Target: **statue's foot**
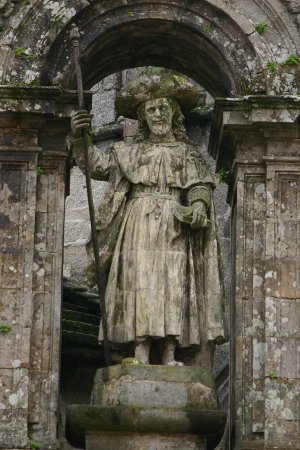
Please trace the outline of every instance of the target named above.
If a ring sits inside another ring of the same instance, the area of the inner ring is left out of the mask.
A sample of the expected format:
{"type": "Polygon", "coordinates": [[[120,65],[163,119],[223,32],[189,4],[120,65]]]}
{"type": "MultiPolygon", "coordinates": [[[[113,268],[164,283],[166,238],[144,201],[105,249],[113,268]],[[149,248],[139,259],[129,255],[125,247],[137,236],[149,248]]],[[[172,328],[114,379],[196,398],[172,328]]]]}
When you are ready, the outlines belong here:
{"type": "Polygon", "coordinates": [[[173,360],[169,360],[171,361],[164,362],[164,365],[171,366],[176,366],[180,367],[184,366],[184,363],[183,363],[179,361],[173,360]]]}
{"type": "Polygon", "coordinates": [[[145,364],[138,358],[133,357],[129,357],[122,360],[122,365],[138,365],[145,364]]]}
{"type": "Polygon", "coordinates": [[[136,343],[135,352],[135,358],[133,358],[141,362],[138,363],[140,364],[149,364],[150,341],[150,339],[146,339],[148,340],[138,342],[136,343]]]}
{"type": "Polygon", "coordinates": [[[164,341],[163,344],[162,359],[162,363],[163,365],[174,366],[184,366],[183,362],[176,361],[174,356],[176,345],[176,341],[174,337],[172,336],[167,336],[164,341]]]}

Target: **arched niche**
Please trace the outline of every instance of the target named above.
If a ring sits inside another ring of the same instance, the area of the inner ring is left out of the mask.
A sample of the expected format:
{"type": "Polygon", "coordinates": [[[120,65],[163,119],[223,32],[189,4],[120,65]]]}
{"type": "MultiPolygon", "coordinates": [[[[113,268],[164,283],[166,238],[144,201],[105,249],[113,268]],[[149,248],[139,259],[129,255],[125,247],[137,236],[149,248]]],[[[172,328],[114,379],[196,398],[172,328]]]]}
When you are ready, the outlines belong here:
{"type": "MultiPolygon", "coordinates": [[[[260,63],[253,44],[249,41],[241,25],[236,23],[225,13],[204,3],[201,12],[192,7],[165,2],[156,4],[145,2],[134,5],[122,5],[104,12],[101,8],[86,9],[75,18],[75,22],[80,30],[82,36],[81,41],[83,76],[85,87],[90,87],[100,79],[117,71],[132,67],[151,65],[160,66],[177,70],[189,76],[202,85],[214,96],[235,96],[244,80],[251,80],[250,60],[253,67],[259,67],[260,63]],[[240,49],[238,58],[234,57],[234,52],[240,49]]],[[[69,38],[70,25],[69,23],[56,39],[47,55],[41,76],[43,84],[61,83],[63,87],[74,88],[75,84],[72,62],[72,51],[69,38]]]]}
{"type": "MultiPolygon", "coordinates": [[[[105,76],[125,68],[151,64],[176,69],[196,80],[214,96],[231,97],[241,94],[268,92],[265,73],[266,63],[275,59],[279,63],[292,53],[297,53],[299,38],[286,12],[278,0],[242,2],[215,0],[127,0],[66,1],[36,0],[27,6],[22,2],[17,13],[8,24],[7,34],[1,36],[0,69],[1,83],[10,85],[13,89],[5,94],[10,101],[1,106],[1,126],[8,129],[1,134],[1,169],[13,187],[20,186],[16,197],[21,217],[29,217],[29,222],[23,221],[25,240],[16,241],[14,253],[21,267],[29,268],[27,273],[22,270],[8,273],[9,290],[13,286],[16,290],[13,300],[24,316],[17,318],[17,327],[25,324],[22,336],[22,347],[17,343],[8,345],[6,371],[12,361],[21,361],[27,400],[19,407],[16,419],[4,424],[1,431],[15,430],[14,442],[2,444],[3,449],[26,445],[28,428],[33,438],[49,445],[56,441],[56,434],[61,291],[62,234],[64,210],[65,162],[67,156],[64,145],[69,126],[70,111],[76,103],[75,92],[72,98],[60,93],[75,87],[74,68],[69,34],[73,21],[81,31],[82,62],[85,87],[88,88],[105,76]],[[268,22],[269,31],[262,36],[255,32],[255,24],[263,21],[268,22]],[[49,386],[46,391],[42,386],[49,386]]],[[[11,380],[18,369],[17,365],[10,368],[11,380]]],[[[11,386],[10,395],[16,394],[18,386],[11,386]]],[[[240,127],[244,126],[246,116],[241,114],[240,127]]],[[[239,110],[241,103],[236,102],[234,107],[239,110]]],[[[224,105],[230,110],[231,101],[224,105]]]]}

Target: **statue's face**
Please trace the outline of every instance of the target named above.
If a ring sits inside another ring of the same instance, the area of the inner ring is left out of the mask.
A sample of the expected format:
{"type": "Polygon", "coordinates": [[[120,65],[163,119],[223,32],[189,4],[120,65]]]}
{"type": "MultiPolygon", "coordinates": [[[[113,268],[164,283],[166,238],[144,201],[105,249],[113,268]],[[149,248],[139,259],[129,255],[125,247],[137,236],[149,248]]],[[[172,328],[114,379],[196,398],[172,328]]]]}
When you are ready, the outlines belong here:
{"type": "Polygon", "coordinates": [[[165,136],[171,131],[172,127],[173,110],[167,98],[160,98],[156,99],[145,101],[145,118],[150,130],[154,135],[159,136],[165,136]]]}

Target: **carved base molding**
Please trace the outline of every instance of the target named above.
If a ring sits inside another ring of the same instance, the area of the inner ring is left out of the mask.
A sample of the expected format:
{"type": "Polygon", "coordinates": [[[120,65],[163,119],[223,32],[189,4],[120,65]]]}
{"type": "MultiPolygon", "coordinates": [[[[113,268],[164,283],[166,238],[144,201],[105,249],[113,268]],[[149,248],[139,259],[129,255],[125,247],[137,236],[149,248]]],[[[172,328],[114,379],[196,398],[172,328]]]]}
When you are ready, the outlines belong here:
{"type": "Polygon", "coordinates": [[[90,405],[68,405],[67,410],[67,437],[73,445],[86,444],[86,450],[112,450],[117,448],[121,450],[138,450],[145,449],[168,450],[204,450],[215,448],[222,436],[226,421],[226,413],[217,409],[217,405],[213,379],[210,374],[196,367],[178,367],[123,364],[97,370],[90,405]]]}

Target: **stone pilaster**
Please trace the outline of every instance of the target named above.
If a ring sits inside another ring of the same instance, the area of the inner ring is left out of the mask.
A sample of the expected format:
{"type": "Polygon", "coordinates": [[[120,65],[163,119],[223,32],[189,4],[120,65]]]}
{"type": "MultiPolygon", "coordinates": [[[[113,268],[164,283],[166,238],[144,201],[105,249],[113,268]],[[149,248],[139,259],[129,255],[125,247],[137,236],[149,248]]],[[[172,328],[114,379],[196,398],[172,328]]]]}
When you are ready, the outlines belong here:
{"type": "Polygon", "coordinates": [[[231,311],[231,439],[233,449],[267,448],[272,449],[300,449],[299,437],[300,401],[300,372],[299,359],[300,327],[299,214],[300,149],[299,128],[300,101],[298,97],[249,97],[244,99],[218,100],[216,104],[210,149],[212,155],[217,158],[218,169],[227,168],[231,170],[230,192],[229,197],[232,207],[232,245],[233,261],[231,311]]]}
{"type": "Polygon", "coordinates": [[[0,326],[0,407],[1,411],[0,448],[27,448],[30,439],[41,444],[43,449],[56,449],[60,347],[61,280],[62,274],[64,207],[67,153],[65,139],[69,129],[69,116],[76,103],[76,93],[64,93],[54,88],[1,88],[0,115],[0,218],[1,247],[0,326]]]}
{"type": "Polygon", "coordinates": [[[0,210],[1,274],[0,305],[1,346],[0,345],[1,421],[0,428],[1,448],[25,447],[28,442],[28,423],[30,364],[30,344],[32,328],[32,273],[34,253],[34,241],[37,175],[36,170],[38,156],[42,149],[38,146],[36,130],[28,129],[24,123],[20,124],[16,115],[9,113],[1,112],[0,145],[0,176],[1,194],[0,210]]]}

